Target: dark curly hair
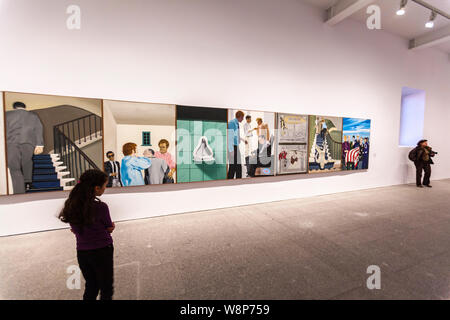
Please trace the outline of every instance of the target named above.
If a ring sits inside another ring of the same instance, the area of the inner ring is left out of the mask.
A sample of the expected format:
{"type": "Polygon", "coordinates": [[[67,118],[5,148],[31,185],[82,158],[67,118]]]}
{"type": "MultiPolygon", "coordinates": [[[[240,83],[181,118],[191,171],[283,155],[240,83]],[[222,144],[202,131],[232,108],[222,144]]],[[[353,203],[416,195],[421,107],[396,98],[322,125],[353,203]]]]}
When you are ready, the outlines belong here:
{"type": "Polygon", "coordinates": [[[425,139],[420,139],[422,140],[418,141],[417,146],[419,146],[423,143],[429,141],[425,139]]]}
{"type": "Polygon", "coordinates": [[[63,223],[68,223],[82,227],[94,223],[94,212],[92,208],[95,200],[99,201],[95,194],[95,186],[102,187],[108,179],[108,175],[102,171],[95,169],[85,171],[81,176],[80,180],[71,191],[68,198],[65,202],[64,207],[59,214],[58,217],[63,223]]]}

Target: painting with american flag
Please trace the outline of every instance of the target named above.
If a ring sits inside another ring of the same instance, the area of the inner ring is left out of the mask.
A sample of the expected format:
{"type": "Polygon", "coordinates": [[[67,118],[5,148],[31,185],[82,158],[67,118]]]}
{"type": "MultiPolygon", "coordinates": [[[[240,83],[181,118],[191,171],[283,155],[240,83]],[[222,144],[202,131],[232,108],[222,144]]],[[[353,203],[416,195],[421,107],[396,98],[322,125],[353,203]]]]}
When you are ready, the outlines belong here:
{"type": "Polygon", "coordinates": [[[371,120],[369,119],[347,118],[343,118],[342,162],[343,170],[367,170],[369,165],[370,136],[371,120]]]}

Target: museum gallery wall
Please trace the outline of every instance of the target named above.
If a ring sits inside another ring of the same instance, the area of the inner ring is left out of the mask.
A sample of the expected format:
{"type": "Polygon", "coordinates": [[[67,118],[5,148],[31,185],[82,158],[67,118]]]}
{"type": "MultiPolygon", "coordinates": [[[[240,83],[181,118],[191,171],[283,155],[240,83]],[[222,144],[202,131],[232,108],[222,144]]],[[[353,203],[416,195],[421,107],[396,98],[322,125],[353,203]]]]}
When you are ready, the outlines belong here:
{"type": "Polygon", "coordinates": [[[14,194],[64,190],[71,190],[83,172],[89,169],[101,169],[109,175],[108,187],[119,187],[182,183],[279,175],[369,169],[370,120],[362,119],[281,113],[250,110],[246,108],[216,108],[92,99],[6,92],[4,96],[4,121],[6,140],[7,157],[0,160],[0,170],[3,161],[3,173],[1,194],[14,194]]]}

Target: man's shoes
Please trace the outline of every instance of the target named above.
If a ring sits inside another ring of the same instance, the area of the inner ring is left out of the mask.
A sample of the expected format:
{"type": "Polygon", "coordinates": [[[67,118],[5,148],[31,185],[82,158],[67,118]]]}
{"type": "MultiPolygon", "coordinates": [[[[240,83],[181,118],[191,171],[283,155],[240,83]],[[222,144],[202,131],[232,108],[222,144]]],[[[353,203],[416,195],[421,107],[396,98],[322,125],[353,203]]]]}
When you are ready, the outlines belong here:
{"type": "Polygon", "coordinates": [[[418,188],[423,188],[423,186],[421,185],[417,185],[418,188]]]}
{"type": "Polygon", "coordinates": [[[423,185],[429,188],[432,188],[432,186],[430,185],[423,185]]]}

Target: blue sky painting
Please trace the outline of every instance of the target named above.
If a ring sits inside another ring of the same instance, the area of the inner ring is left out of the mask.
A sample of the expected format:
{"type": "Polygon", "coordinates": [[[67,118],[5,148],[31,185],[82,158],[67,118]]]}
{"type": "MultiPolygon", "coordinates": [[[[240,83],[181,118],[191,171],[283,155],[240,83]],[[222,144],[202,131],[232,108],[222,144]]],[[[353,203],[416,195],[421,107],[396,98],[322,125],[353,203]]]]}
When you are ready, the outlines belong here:
{"type": "Polygon", "coordinates": [[[346,136],[359,136],[364,138],[370,136],[370,132],[371,120],[369,119],[346,118],[343,118],[343,135],[346,136]]]}

